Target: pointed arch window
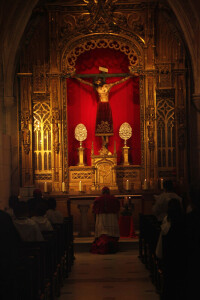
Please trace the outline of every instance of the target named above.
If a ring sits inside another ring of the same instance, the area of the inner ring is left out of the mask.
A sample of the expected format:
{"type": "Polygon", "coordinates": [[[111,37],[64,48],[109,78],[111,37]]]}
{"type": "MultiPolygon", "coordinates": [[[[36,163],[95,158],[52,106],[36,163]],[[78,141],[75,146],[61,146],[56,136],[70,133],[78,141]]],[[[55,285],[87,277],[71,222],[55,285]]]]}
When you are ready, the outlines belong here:
{"type": "Polygon", "coordinates": [[[158,98],[157,101],[157,135],[158,157],[158,167],[169,168],[174,167],[176,166],[175,143],[175,133],[174,110],[174,100],[172,99],[167,98],[167,99],[158,98]]]}
{"type": "Polygon", "coordinates": [[[42,173],[40,172],[50,173],[51,171],[51,161],[52,137],[51,126],[50,111],[50,107],[48,103],[45,103],[41,102],[43,103],[38,103],[34,104],[33,108],[34,128],[34,161],[35,173],[42,173]]]}

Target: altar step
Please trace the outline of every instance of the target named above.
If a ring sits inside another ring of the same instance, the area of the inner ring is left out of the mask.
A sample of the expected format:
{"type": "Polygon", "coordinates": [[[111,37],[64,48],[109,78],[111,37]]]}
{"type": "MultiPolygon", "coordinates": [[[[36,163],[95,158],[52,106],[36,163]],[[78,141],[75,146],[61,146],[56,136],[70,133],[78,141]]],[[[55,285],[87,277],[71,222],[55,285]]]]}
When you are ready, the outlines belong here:
{"type": "MultiPolygon", "coordinates": [[[[90,250],[91,245],[94,240],[94,237],[75,237],[74,240],[74,251],[75,253],[80,252],[89,252],[90,250]]],[[[139,245],[139,242],[138,237],[133,237],[135,238],[120,238],[119,241],[119,251],[122,252],[132,249],[138,249],[139,245]]]]}

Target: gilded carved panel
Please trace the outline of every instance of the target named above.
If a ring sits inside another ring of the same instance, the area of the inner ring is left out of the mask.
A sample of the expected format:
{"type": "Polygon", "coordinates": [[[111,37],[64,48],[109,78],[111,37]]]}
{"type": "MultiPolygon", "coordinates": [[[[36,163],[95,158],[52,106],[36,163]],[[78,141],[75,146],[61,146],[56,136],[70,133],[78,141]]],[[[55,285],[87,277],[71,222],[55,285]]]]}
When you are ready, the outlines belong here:
{"type": "Polygon", "coordinates": [[[63,8],[60,14],[60,38],[65,40],[65,44],[69,40],[73,40],[76,36],[80,35],[80,36],[89,34],[102,33],[111,33],[121,35],[134,36],[137,41],[142,43],[145,33],[145,8],[146,4],[144,3],[132,4],[134,3],[128,4],[127,2],[122,5],[117,3],[119,1],[88,1],[85,6],[83,5],[75,8],[69,5],[67,9],[63,8]]]}
{"type": "Polygon", "coordinates": [[[168,63],[161,63],[156,66],[158,71],[157,82],[157,86],[160,88],[164,88],[173,86],[172,85],[172,65],[168,63]]]}
{"type": "Polygon", "coordinates": [[[175,139],[176,141],[175,134],[176,134],[175,129],[175,90],[173,89],[167,90],[157,90],[157,128],[157,136],[158,158],[158,167],[165,168],[174,168],[176,165],[176,148],[175,139]]]}
{"type": "Polygon", "coordinates": [[[31,118],[30,111],[28,111],[24,110],[21,114],[21,141],[22,141],[25,154],[29,154],[30,150],[31,142],[31,132],[29,128],[31,118]]]}
{"type": "Polygon", "coordinates": [[[125,38],[120,37],[116,36],[110,36],[103,34],[100,39],[100,35],[94,35],[87,37],[82,38],[76,41],[76,43],[72,43],[67,47],[64,50],[62,58],[62,69],[63,73],[70,73],[75,71],[75,66],[78,56],[86,51],[92,50],[96,48],[109,48],[120,51],[127,55],[130,63],[130,67],[139,68],[143,66],[143,62],[140,50],[136,47],[134,43],[129,40],[129,41],[125,38]]]}
{"type": "Polygon", "coordinates": [[[46,75],[47,69],[45,65],[34,65],[33,70],[33,93],[43,92],[44,94],[46,91],[46,75]]]}

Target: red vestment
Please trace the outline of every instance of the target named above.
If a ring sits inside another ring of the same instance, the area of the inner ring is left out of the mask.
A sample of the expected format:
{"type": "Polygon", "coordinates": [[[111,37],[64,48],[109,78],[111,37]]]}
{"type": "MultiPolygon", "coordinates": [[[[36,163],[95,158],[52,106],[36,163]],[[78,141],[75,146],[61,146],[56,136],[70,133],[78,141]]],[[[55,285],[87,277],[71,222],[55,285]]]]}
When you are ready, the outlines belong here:
{"type": "Polygon", "coordinates": [[[97,105],[96,126],[95,124],[95,135],[98,136],[109,136],[113,135],[113,124],[112,113],[111,108],[109,102],[103,102],[99,101],[97,105]]]}
{"type": "Polygon", "coordinates": [[[91,248],[91,252],[97,254],[116,253],[118,249],[119,230],[118,219],[118,214],[120,207],[120,201],[113,196],[108,194],[105,194],[95,199],[93,206],[93,211],[96,215],[95,234],[95,239],[93,243],[91,248]]]}
{"type": "Polygon", "coordinates": [[[108,213],[118,213],[120,208],[120,201],[115,197],[112,195],[106,194],[99,197],[98,197],[94,200],[93,209],[93,213],[97,214],[108,213]]]}

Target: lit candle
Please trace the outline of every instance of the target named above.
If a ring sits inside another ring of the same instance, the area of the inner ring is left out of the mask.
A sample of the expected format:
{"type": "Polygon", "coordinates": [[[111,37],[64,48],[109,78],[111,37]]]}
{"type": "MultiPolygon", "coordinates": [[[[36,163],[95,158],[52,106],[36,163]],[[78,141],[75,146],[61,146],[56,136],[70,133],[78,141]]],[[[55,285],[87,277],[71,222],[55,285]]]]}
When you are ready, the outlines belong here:
{"type": "Polygon", "coordinates": [[[79,181],[79,192],[83,191],[82,190],[82,183],[83,182],[79,181]]]}
{"type": "Polygon", "coordinates": [[[44,182],[44,192],[47,193],[47,182],[44,182]]]}
{"type": "Polygon", "coordinates": [[[128,204],[128,197],[126,195],[124,198],[124,203],[125,205],[128,204]]]}
{"type": "Polygon", "coordinates": [[[147,188],[147,179],[144,179],[144,190],[147,190],[148,186],[147,188]]]}
{"type": "Polygon", "coordinates": [[[62,192],[65,192],[65,182],[62,182],[62,192]]]}
{"type": "Polygon", "coordinates": [[[126,183],[125,188],[128,192],[129,188],[129,180],[126,180],[126,183]]]}
{"type": "Polygon", "coordinates": [[[160,180],[160,186],[162,190],[163,188],[163,181],[164,181],[162,177],[160,180]]]}

